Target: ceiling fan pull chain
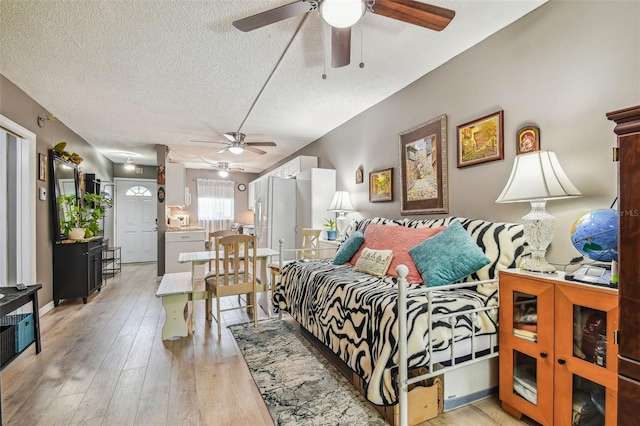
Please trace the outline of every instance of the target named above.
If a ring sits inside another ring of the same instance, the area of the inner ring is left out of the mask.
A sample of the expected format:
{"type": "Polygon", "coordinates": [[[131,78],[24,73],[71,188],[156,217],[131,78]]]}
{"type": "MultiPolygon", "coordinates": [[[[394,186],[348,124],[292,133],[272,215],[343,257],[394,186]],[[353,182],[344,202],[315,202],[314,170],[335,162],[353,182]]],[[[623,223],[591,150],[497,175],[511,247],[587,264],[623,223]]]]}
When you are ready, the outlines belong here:
{"type": "MultiPolygon", "coordinates": [[[[364,24],[363,22],[365,18],[364,16],[361,17],[359,25],[360,25],[360,29],[361,53],[361,60],[359,64],[360,69],[364,68],[363,55],[363,30],[364,24]]],[[[374,1],[376,0],[372,0],[374,1]]]]}
{"type": "Polygon", "coordinates": [[[326,34],[326,28],[327,24],[323,21],[322,31],[323,39],[323,70],[322,79],[325,80],[327,79],[326,70],[326,44],[327,46],[326,39],[327,39],[326,34]]]}

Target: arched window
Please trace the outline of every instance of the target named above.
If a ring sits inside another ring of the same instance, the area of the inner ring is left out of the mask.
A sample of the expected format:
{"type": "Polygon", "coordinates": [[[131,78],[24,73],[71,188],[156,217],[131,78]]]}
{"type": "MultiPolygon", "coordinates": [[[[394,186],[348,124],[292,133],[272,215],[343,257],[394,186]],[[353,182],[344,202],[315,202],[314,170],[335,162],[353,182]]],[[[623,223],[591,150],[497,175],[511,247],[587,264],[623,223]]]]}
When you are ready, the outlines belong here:
{"type": "Polygon", "coordinates": [[[151,191],[147,188],[143,186],[134,186],[126,191],[125,196],[147,197],[151,197],[152,195],[151,191]]]}

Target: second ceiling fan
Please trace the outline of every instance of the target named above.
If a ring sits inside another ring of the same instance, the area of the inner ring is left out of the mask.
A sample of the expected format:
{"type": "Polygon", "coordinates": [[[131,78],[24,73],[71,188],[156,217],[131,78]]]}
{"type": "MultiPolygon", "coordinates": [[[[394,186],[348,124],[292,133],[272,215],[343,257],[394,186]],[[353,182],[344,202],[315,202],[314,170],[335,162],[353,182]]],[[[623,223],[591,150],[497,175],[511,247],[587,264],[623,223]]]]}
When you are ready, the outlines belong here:
{"type": "Polygon", "coordinates": [[[443,30],[451,21],[455,15],[455,11],[437,6],[423,3],[413,0],[299,0],[292,3],[265,11],[233,22],[234,27],[242,31],[247,32],[293,17],[301,15],[319,9],[322,17],[332,28],[332,67],[337,68],[350,64],[351,28],[367,11],[372,13],[437,31],[443,30]]]}
{"type": "Polygon", "coordinates": [[[223,153],[228,151],[234,154],[240,154],[245,150],[261,155],[266,154],[266,151],[254,147],[257,146],[276,146],[276,143],[272,142],[245,142],[245,134],[240,132],[229,132],[222,135],[229,141],[220,142],[218,141],[202,141],[194,140],[191,142],[198,142],[222,144],[227,145],[216,152],[218,153],[223,153]]]}

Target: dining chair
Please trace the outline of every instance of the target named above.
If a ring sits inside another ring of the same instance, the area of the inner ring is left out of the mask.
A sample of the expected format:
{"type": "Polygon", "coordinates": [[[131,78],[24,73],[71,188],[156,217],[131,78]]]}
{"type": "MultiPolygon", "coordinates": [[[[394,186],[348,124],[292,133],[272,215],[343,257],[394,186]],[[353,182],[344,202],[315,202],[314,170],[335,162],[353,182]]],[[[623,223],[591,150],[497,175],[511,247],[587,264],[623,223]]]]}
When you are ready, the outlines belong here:
{"type": "Polygon", "coordinates": [[[213,275],[206,279],[207,299],[207,305],[212,307],[212,298],[216,296],[216,315],[218,335],[219,340],[221,335],[221,312],[240,309],[251,308],[253,316],[254,324],[257,328],[257,313],[256,294],[258,290],[258,283],[256,277],[256,252],[255,248],[257,240],[255,236],[237,234],[221,237],[215,240],[216,260],[216,267],[213,275]],[[221,309],[221,298],[241,294],[247,294],[245,304],[221,309]]]}
{"type": "MultiPolygon", "coordinates": [[[[319,246],[320,236],[322,229],[302,228],[302,244],[299,251],[296,252],[296,259],[298,260],[302,259],[319,258],[319,246]]],[[[273,291],[277,278],[280,274],[280,262],[274,262],[268,265],[271,270],[271,296],[273,295],[273,291]]],[[[281,263],[283,266],[293,261],[285,261],[281,263]]]]}

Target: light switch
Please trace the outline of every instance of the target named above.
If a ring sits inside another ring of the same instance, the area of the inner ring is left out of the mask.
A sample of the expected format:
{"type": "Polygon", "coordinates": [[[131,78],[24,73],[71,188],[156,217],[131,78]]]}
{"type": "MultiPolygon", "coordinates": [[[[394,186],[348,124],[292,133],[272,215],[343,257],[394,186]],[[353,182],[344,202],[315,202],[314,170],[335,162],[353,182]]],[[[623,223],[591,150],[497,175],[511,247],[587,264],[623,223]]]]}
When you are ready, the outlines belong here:
{"type": "Polygon", "coordinates": [[[45,201],[47,199],[46,196],[46,188],[42,187],[39,187],[39,198],[40,200],[45,201]]]}

